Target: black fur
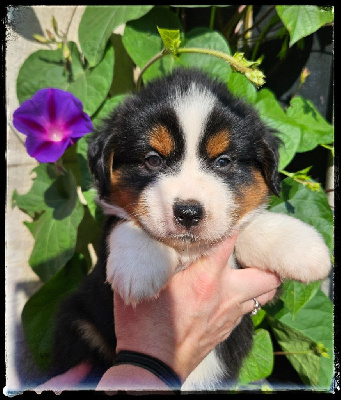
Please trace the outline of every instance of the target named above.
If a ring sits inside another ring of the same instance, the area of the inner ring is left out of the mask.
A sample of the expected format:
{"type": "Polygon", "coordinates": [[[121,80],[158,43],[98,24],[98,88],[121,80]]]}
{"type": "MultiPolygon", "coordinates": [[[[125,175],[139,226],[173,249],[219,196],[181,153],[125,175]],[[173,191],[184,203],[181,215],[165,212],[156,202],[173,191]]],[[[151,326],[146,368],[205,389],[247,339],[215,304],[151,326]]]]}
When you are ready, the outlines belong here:
{"type": "MultiPolygon", "coordinates": [[[[192,81],[205,88],[209,87],[219,100],[209,119],[202,144],[204,146],[205,138],[209,135],[211,130],[219,128],[227,128],[232,130],[232,136],[235,141],[231,148],[236,158],[246,165],[254,164],[262,173],[266,183],[275,195],[279,195],[280,185],[278,173],[278,147],[281,140],[273,134],[274,132],[262,123],[256,110],[231,94],[223,83],[211,79],[205,74],[197,70],[189,69],[179,69],[165,78],[160,78],[150,83],[138,93],[130,97],[103,121],[102,125],[94,135],[88,149],[89,166],[94,176],[100,198],[106,199],[110,185],[109,180],[110,172],[109,168],[111,154],[115,154],[113,168],[118,168],[124,164],[128,165],[131,172],[126,179],[133,179],[141,172],[133,169],[134,164],[137,166],[146,153],[147,147],[146,135],[149,129],[156,123],[163,123],[170,128],[175,140],[177,147],[171,158],[174,167],[183,154],[183,137],[172,108],[169,103],[169,98],[175,92],[175,87],[185,92],[192,81]]],[[[247,170],[239,175],[229,176],[229,184],[233,184],[235,178],[235,186],[239,187],[247,181],[249,174],[247,170]]],[[[149,177],[144,180],[141,176],[133,183],[138,183],[142,186],[149,183],[149,177]]]]}
{"type": "Polygon", "coordinates": [[[109,368],[112,364],[116,346],[116,341],[113,316],[113,294],[110,285],[106,283],[106,272],[105,268],[107,256],[107,248],[105,239],[108,233],[117,221],[117,217],[109,217],[105,223],[103,238],[98,256],[98,260],[94,269],[81,283],[78,289],[61,303],[56,319],[56,327],[54,339],[52,370],[54,374],[59,374],[78,364],[83,361],[89,361],[94,365],[98,366],[104,369],[109,368]],[[107,344],[112,349],[111,353],[106,356],[94,349],[89,347],[88,343],[82,339],[79,331],[75,325],[75,321],[84,319],[88,321],[96,327],[107,344]]]}
{"type": "Polygon", "coordinates": [[[245,358],[251,349],[253,341],[252,339],[253,325],[252,318],[248,315],[244,315],[240,323],[231,333],[228,339],[219,344],[217,353],[221,361],[225,364],[226,372],[227,372],[225,380],[221,384],[223,387],[234,382],[238,379],[238,374],[245,358]]]}

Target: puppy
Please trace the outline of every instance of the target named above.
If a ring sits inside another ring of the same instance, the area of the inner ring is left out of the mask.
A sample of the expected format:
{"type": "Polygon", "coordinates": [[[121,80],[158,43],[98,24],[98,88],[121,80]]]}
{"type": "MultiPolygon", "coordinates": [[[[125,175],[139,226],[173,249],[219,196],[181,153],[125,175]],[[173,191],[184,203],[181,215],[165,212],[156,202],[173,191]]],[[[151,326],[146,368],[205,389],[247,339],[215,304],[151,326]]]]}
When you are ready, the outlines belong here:
{"type": "MultiPolygon", "coordinates": [[[[242,267],[255,266],[276,272],[280,277],[306,282],[324,279],[330,270],[329,252],[321,237],[314,228],[289,216],[269,212],[265,210],[269,193],[279,194],[278,157],[279,141],[272,131],[263,124],[255,110],[230,94],[223,83],[217,82],[198,70],[177,69],[172,75],[154,81],[115,109],[93,136],[88,149],[89,164],[98,192],[99,202],[108,216],[105,224],[101,250],[94,271],[87,276],[76,291],[62,303],[58,316],[54,350],[61,372],[85,360],[103,368],[99,375],[112,364],[115,354],[112,290],[117,291],[126,304],[134,304],[157,295],[173,274],[185,268],[238,228],[239,232],[234,254],[229,261],[229,267],[242,267]]],[[[246,315],[227,340],[215,348],[190,375],[184,384],[183,389],[217,389],[236,379],[242,362],[252,346],[252,320],[246,315]]]]}

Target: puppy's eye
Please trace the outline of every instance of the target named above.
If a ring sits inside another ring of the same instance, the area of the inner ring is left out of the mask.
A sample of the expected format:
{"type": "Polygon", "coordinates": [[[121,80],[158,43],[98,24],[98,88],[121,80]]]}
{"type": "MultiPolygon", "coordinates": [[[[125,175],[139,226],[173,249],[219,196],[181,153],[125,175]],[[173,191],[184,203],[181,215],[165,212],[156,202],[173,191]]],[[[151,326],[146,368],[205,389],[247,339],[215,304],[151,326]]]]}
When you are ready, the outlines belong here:
{"type": "Polygon", "coordinates": [[[145,158],[145,164],[149,169],[156,170],[162,167],[163,165],[163,159],[155,152],[151,152],[147,154],[145,158]]]}
{"type": "Polygon", "coordinates": [[[231,163],[231,159],[229,156],[225,155],[221,155],[215,160],[213,165],[214,165],[215,168],[224,169],[228,168],[229,167],[231,163]]]}

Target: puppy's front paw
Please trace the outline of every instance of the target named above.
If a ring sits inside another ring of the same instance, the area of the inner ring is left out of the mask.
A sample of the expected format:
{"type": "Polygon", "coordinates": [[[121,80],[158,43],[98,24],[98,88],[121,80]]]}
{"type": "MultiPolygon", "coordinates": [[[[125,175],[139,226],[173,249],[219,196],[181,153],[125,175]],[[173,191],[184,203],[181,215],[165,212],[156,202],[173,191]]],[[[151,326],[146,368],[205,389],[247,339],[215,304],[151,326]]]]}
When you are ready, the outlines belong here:
{"type": "Polygon", "coordinates": [[[312,227],[295,218],[282,214],[273,213],[265,211],[256,216],[251,222],[242,229],[238,237],[236,245],[236,256],[242,266],[252,267],[253,266],[275,272],[282,278],[286,278],[300,281],[305,283],[326,278],[331,268],[329,251],[320,234],[312,227]]]}
{"type": "Polygon", "coordinates": [[[140,228],[131,221],[129,222],[124,222],[114,228],[109,237],[108,241],[110,253],[107,262],[107,280],[115,291],[120,295],[126,304],[136,304],[144,299],[156,296],[172,275],[177,265],[177,254],[175,250],[153,239],[140,228]]]}

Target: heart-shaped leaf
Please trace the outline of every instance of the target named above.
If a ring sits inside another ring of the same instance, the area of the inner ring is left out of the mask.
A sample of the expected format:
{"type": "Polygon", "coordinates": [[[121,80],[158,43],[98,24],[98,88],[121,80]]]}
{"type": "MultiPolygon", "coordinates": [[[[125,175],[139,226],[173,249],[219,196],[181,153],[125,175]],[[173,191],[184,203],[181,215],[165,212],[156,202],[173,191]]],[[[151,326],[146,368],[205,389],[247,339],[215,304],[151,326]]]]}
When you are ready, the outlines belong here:
{"type": "Polygon", "coordinates": [[[27,302],[24,307],[22,314],[22,320],[25,337],[30,348],[39,367],[44,370],[50,365],[52,356],[51,351],[53,340],[53,334],[55,327],[55,322],[54,318],[57,307],[61,300],[72,292],[78,285],[87,272],[87,268],[86,263],[82,255],[75,254],[73,258],[58,272],[41,287],[27,302]]]}
{"type": "Polygon", "coordinates": [[[102,104],[108,93],[112,82],[114,63],[114,52],[112,46],[108,46],[100,63],[95,68],[84,68],[79,52],[75,43],[70,42],[69,46],[72,58],[71,71],[67,72],[64,65],[62,51],[61,49],[53,50],[39,50],[28,57],[23,64],[19,72],[17,83],[17,95],[20,103],[31,97],[40,89],[50,87],[58,88],[72,93],[82,101],[84,107],[84,111],[91,116],[102,104]]]}
{"type": "Polygon", "coordinates": [[[321,7],[310,5],[295,5],[291,6],[276,6],[277,13],[288,30],[290,35],[290,47],[300,39],[316,31],[325,24],[334,21],[334,14],[332,8],[321,7]]]}
{"type": "Polygon", "coordinates": [[[271,374],[273,367],[273,348],[272,343],[269,332],[263,329],[256,329],[254,336],[254,341],[252,349],[244,361],[239,375],[239,384],[244,385],[257,380],[263,379],[267,377],[271,374]]]}
{"type": "Polygon", "coordinates": [[[115,28],[131,20],[137,19],[149,12],[153,6],[121,6],[88,6],[85,10],[79,25],[78,34],[80,44],[82,51],[90,66],[90,67],[94,67],[101,61],[108,41],[115,28]]]}

